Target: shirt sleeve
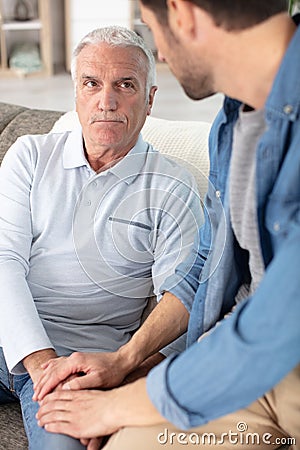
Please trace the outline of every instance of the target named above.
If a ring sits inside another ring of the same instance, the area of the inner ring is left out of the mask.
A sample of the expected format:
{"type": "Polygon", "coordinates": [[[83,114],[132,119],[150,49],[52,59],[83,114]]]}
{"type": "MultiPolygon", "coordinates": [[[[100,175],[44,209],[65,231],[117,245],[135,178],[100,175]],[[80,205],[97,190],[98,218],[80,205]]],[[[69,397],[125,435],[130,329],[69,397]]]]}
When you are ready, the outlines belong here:
{"type": "MultiPolygon", "coordinates": [[[[152,274],[154,285],[154,291],[159,301],[164,291],[162,288],[163,282],[169,275],[174,273],[177,265],[185,259],[189,253],[194,241],[198,244],[198,230],[203,221],[203,214],[200,197],[196,183],[194,179],[191,175],[184,171],[185,176],[182,176],[182,182],[176,183],[174,187],[166,198],[166,201],[162,208],[163,212],[160,220],[158,238],[156,242],[155,251],[154,263],[152,267],[152,274]]],[[[181,353],[186,347],[186,333],[160,351],[166,356],[175,353],[181,353]]]]}
{"type": "Polygon", "coordinates": [[[29,288],[26,279],[29,270],[32,235],[30,204],[30,193],[34,168],[34,159],[33,154],[25,144],[25,139],[20,137],[5,155],[0,170],[0,267],[1,303],[0,326],[0,345],[2,346],[8,367],[11,372],[17,374],[26,372],[21,360],[28,355],[36,351],[52,347],[40,320],[29,288]]]}
{"type": "Polygon", "coordinates": [[[175,272],[176,267],[188,256],[195,239],[195,245],[199,244],[199,239],[197,233],[200,226],[203,222],[203,213],[200,198],[194,177],[186,175],[184,180],[175,184],[171,191],[165,197],[165,201],[161,207],[161,216],[158,227],[158,232],[156,236],[156,241],[153,246],[154,250],[154,262],[152,266],[152,276],[154,287],[154,293],[160,299],[164,291],[163,284],[166,278],[175,272]]]}
{"type": "Polygon", "coordinates": [[[186,429],[204,424],[212,420],[247,406],[273,387],[300,362],[300,329],[299,325],[300,309],[299,295],[300,289],[299,267],[300,263],[300,253],[299,249],[300,235],[298,223],[298,230],[291,233],[268,267],[261,283],[254,295],[240,304],[230,316],[220,322],[202,339],[195,343],[179,356],[168,359],[151,371],[147,380],[148,393],[153,403],[163,416],[178,427],[186,429]]]}

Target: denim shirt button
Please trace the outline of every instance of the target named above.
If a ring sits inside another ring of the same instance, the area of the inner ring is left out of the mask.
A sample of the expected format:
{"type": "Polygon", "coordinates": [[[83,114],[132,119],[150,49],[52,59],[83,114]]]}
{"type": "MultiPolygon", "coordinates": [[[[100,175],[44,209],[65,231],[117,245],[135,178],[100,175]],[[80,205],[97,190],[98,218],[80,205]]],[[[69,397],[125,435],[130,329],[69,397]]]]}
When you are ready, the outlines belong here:
{"type": "Polygon", "coordinates": [[[275,222],[273,226],[273,230],[276,232],[280,231],[280,223],[279,222],[275,222]]]}
{"type": "Polygon", "coordinates": [[[215,194],[216,196],[216,198],[220,198],[221,197],[221,193],[220,190],[216,190],[215,194]]]}
{"type": "Polygon", "coordinates": [[[293,111],[293,106],[288,104],[286,105],[285,105],[283,109],[284,113],[288,115],[292,113],[293,111]]]}

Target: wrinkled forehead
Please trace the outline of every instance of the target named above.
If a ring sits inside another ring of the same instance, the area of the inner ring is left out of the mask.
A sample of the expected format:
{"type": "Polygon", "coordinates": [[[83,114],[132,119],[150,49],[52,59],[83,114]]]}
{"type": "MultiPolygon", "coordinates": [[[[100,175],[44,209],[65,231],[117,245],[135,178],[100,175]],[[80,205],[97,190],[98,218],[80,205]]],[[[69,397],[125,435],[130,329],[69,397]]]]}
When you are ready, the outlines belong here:
{"type": "Polygon", "coordinates": [[[77,63],[104,64],[122,64],[126,65],[126,61],[132,66],[137,66],[138,69],[148,66],[147,58],[144,52],[138,47],[126,45],[118,45],[108,44],[103,42],[98,44],[88,44],[82,49],[77,57],[77,63]]]}
{"type": "Polygon", "coordinates": [[[79,79],[82,73],[90,73],[91,75],[113,76],[117,77],[121,75],[124,76],[132,76],[146,82],[148,71],[149,70],[147,58],[144,53],[140,48],[132,46],[121,46],[111,45],[104,43],[99,44],[89,44],[83,48],[77,57],[76,72],[79,79]]]}

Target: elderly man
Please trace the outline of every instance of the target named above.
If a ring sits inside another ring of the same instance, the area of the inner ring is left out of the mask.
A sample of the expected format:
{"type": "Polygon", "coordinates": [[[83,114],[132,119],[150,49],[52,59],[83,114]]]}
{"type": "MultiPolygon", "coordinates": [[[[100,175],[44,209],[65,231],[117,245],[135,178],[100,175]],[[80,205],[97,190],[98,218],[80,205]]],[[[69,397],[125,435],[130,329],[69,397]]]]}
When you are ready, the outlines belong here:
{"type": "Polygon", "coordinates": [[[219,91],[226,95],[224,107],[216,119],[210,135],[210,187],[206,200],[207,219],[200,233],[200,247],[193,250],[197,256],[192,269],[185,275],[184,264],[165,285],[166,294],[145,324],[127,345],[127,355],[138,354],[141,360],[177,336],[185,327],[190,312],[187,348],[181,355],[167,359],[151,371],[147,378],[110,391],[63,391],[45,396],[39,415],[40,424],[50,431],[61,431],[74,436],[85,438],[116,432],[106,445],[105,450],[120,450],[202,448],[207,444],[224,448],[277,448],[286,443],[300,449],[300,326],[300,279],[299,275],[300,257],[300,99],[299,16],[293,19],[288,16],[286,0],[235,0],[141,0],[143,19],[153,31],[160,56],[167,61],[186,92],[192,99],[200,99],[219,91]],[[173,304],[173,314],[165,311],[173,304]],[[181,321],[182,327],[173,326],[181,321]]]}
{"type": "Polygon", "coordinates": [[[81,449],[85,447],[77,440],[63,435],[53,435],[38,427],[36,419],[38,404],[32,400],[34,384],[40,377],[42,364],[52,358],[78,351],[96,352],[112,352],[128,342],[132,334],[139,326],[148,297],[154,294],[159,298],[162,294],[161,285],[190,248],[201,219],[201,208],[194,181],[188,172],[157,152],[141,138],[140,132],[146,118],[150,113],[156,91],[154,58],[141,39],[135,33],[123,28],[111,27],[93,31],[81,41],[75,50],[72,69],[76,94],[76,106],[81,126],[71,132],[21,137],[9,150],[3,162],[0,175],[0,263],[1,304],[0,327],[1,362],[0,373],[0,403],[20,399],[30,450],[52,450],[81,449]]]}

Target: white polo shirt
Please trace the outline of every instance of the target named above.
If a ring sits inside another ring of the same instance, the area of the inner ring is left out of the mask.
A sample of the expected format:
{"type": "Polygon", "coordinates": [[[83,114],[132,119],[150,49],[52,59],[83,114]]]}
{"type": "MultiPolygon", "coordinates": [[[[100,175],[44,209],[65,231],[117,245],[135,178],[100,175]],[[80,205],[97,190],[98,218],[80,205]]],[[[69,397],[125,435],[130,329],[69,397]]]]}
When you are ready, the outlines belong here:
{"type": "Polygon", "coordinates": [[[1,294],[0,339],[9,369],[15,373],[25,372],[21,360],[30,353],[51,347],[60,355],[67,355],[74,351],[114,351],[129,340],[133,331],[138,327],[147,297],[154,293],[159,297],[161,285],[188,253],[202,219],[200,201],[194,179],[186,170],[156,151],[140,137],[134,148],[114,166],[97,174],[85,159],[81,127],[71,132],[23,137],[18,139],[5,156],[0,171],[0,278],[1,294]]]}

